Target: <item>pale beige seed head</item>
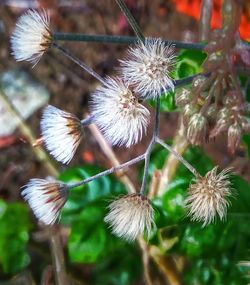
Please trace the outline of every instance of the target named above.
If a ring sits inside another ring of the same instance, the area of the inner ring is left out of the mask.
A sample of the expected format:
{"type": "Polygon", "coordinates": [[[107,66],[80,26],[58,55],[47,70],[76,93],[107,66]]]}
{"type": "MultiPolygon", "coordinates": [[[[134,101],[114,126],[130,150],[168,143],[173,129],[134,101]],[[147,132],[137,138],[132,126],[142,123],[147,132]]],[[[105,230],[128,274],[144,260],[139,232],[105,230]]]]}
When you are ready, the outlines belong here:
{"type": "Polygon", "coordinates": [[[202,143],[205,139],[207,127],[207,120],[205,116],[204,117],[201,113],[197,113],[193,115],[192,116],[190,119],[187,131],[187,137],[189,141],[193,144],[197,144],[202,143]]]}
{"type": "Polygon", "coordinates": [[[124,196],[113,202],[109,205],[109,213],[105,218],[105,222],[109,223],[112,229],[113,233],[119,237],[123,238],[128,241],[134,241],[137,237],[145,232],[149,236],[151,235],[152,229],[154,225],[153,217],[154,213],[153,208],[149,199],[143,195],[137,194],[132,194],[124,196]]]}
{"type": "Polygon", "coordinates": [[[188,210],[188,214],[193,221],[203,222],[203,226],[209,224],[214,221],[217,215],[219,216],[220,220],[224,219],[227,213],[227,208],[229,204],[227,198],[232,195],[230,188],[231,184],[229,179],[229,175],[230,169],[225,169],[218,174],[218,166],[209,171],[204,177],[197,178],[194,184],[191,184],[188,192],[188,196],[185,202],[186,206],[188,210]]]}

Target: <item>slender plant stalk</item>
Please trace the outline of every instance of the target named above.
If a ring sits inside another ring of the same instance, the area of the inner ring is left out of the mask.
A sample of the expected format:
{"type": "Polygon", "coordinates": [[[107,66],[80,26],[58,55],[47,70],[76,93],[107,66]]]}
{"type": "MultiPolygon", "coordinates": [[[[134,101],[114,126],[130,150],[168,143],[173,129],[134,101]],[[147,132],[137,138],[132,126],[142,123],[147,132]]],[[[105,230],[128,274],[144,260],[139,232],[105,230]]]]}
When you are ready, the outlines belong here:
{"type": "Polygon", "coordinates": [[[113,167],[109,169],[99,173],[91,177],[85,179],[79,182],[67,185],[69,189],[70,189],[83,185],[101,177],[111,174],[125,168],[137,163],[145,159],[145,154],[143,154],[131,160],[119,165],[120,166],[113,167]]]}
{"type": "MultiPolygon", "coordinates": [[[[19,112],[4,92],[0,88],[0,96],[3,102],[8,110],[12,115],[14,117],[15,117],[18,123],[19,128],[21,132],[27,140],[31,146],[36,142],[36,138],[33,132],[30,127],[26,124],[23,118],[19,112]]],[[[58,176],[59,172],[58,171],[51,161],[50,158],[46,152],[42,148],[38,147],[34,148],[33,146],[32,149],[38,159],[47,169],[50,174],[54,176],[58,176]]]]}
{"type": "MultiPolygon", "coordinates": [[[[134,44],[138,42],[138,38],[136,37],[131,36],[111,35],[95,35],[83,34],[65,33],[55,32],[53,35],[53,39],[59,41],[67,41],[88,42],[102,43],[117,44],[134,44]]],[[[169,40],[164,40],[163,38],[163,42],[167,45],[173,45],[177,48],[181,49],[185,49],[204,50],[206,44],[202,43],[189,43],[181,41],[169,40]]]]}
{"type": "Polygon", "coordinates": [[[123,0],[115,0],[118,5],[119,6],[121,10],[124,14],[131,27],[134,31],[139,40],[144,43],[145,42],[145,38],[142,31],[140,27],[137,23],[135,19],[131,13],[127,6],[123,0]]]}
{"type": "Polygon", "coordinates": [[[212,14],[213,4],[213,0],[203,0],[202,3],[201,11],[201,15],[199,23],[199,33],[200,41],[208,41],[209,39],[210,34],[210,30],[212,14]]]}
{"type": "Polygon", "coordinates": [[[175,150],[167,144],[162,140],[158,138],[157,141],[157,142],[165,148],[171,153],[191,172],[192,172],[195,177],[198,178],[200,177],[200,175],[197,171],[188,161],[184,159],[182,155],[181,155],[175,150]]]}
{"type": "Polygon", "coordinates": [[[85,63],[81,61],[67,50],[63,47],[54,42],[52,43],[52,47],[54,47],[61,51],[64,55],[70,59],[82,68],[88,73],[94,77],[103,84],[105,85],[105,80],[99,75],[91,68],[85,64],[85,63]]]}
{"type": "Polygon", "coordinates": [[[160,116],[160,96],[157,96],[156,108],[155,119],[155,124],[154,129],[153,136],[149,145],[145,153],[145,161],[144,170],[143,179],[140,192],[141,194],[145,194],[147,183],[148,178],[148,174],[150,159],[151,153],[153,148],[156,143],[157,139],[157,137],[159,134],[160,116]]]}

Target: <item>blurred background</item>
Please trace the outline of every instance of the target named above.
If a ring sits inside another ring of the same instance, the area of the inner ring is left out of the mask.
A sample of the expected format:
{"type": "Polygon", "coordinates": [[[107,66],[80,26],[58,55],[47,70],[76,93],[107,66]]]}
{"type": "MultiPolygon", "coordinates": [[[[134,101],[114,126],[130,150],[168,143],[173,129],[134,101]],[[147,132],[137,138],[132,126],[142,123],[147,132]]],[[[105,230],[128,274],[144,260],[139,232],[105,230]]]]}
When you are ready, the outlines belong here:
{"type": "MultiPolygon", "coordinates": [[[[114,177],[105,177],[73,193],[72,197],[62,216],[62,225],[50,230],[38,225],[29,209],[20,196],[20,187],[33,177],[44,178],[52,174],[45,163],[29,144],[24,130],[27,125],[34,139],[40,136],[39,125],[43,107],[48,103],[81,117],[88,115],[88,104],[90,96],[99,83],[56,50],[50,50],[33,69],[29,63],[17,63],[11,55],[10,40],[17,18],[29,8],[37,9],[44,8],[50,12],[52,31],[91,34],[134,35],[126,20],[114,1],[110,0],[89,1],[85,0],[0,0],[0,89],[14,105],[24,119],[24,124],[20,129],[20,123],[0,99],[0,284],[55,284],[52,265],[54,256],[50,254],[50,246],[53,252],[53,234],[56,242],[59,233],[61,239],[59,243],[64,249],[65,261],[69,279],[76,284],[146,284],[142,272],[143,268],[140,251],[136,245],[125,244],[111,235],[102,221],[108,197],[125,192],[125,187],[114,177]],[[105,202],[99,202],[104,197],[105,202]]],[[[211,227],[203,233],[207,238],[189,246],[183,243],[173,254],[183,254],[198,261],[194,264],[195,272],[202,275],[195,282],[193,273],[185,279],[186,284],[246,284],[242,271],[238,271],[229,278],[227,273],[233,270],[227,265],[233,260],[233,256],[228,257],[227,253],[244,244],[243,250],[248,254],[250,232],[245,228],[249,226],[249,215],[243,226],[244,238],[231,239],[235,232],[235,222],[221,233],[219,229],[211,227]],[[225,240],[221,242],[218,257],[223,265],[219,264],[216,258],[211,252],[217,243],[216,235],[224,235],[225,240]],[[222,269],[224,276],[218,274],[222,269]]],[[[201,0],[126,0],[127,4],[140,25],[146,36],[194,42],[198,41],[199,21],[201,0]]],[[[90,130],[86,130],[85,137],[68,169],[50,160],[51,167],[60,173],[59,177],[65,181],[79,180],[112,166],[100,147],[97,139],[90,130]]],[[[241,188],[250,191],[250,167],[245,145],[232,156],[225,147],[226,138],[222,136],[216,140],[190,151],[190,159],[197,164],[204,162],[206,170],[215,163],[223,167],[230,165],[245,179],[237,182],[241,188]]],[[[102,76],[115,74],[118,60],[123,57],[127,45],[73,42],[64,42],[63,45],[102,76]]],[[[161,114],[161,138],[172,139],[177,127],[178,113],[173,102],[171,108],[161,114]]],[[[150,135],[132,149],[114,148],[119,161],[126,161],[143,152],[150,139],[150,135]]],[[[243,40],[250,41],[250,1],[244,1],[243,15],[241,20],[240,33],[243,40]]],[[[212,28],[219,28],[222,22],[221,15],[222,1],[216,0],[213,7],[212,28]]],[[[141,166],[129,170],[128,176],[135,185],[139,187],[141,166]]],[[[202,56],[199,52],[190,55],[195,64],[193,72],[199,72],[199,63],[202,56]]],[[[167,154],[159,151],[152,159],[158,167],[167,154]]],[[[242,199],[246,201],[244,207],[249,210],[250,192],[242,199]]],[[[174,227],[166,234],[175,238],[178,228],[174,227]]],[[[179,209],[171,210],[176,217],[174,224],[180,220],[179,209]]],[[[167,284],[160,277],[152,284],[167,284]]],[[[177,259],[182,267],[182,259],[177,259]]],[[[244,138],[249,143],[250,137],[244,138]]]]}

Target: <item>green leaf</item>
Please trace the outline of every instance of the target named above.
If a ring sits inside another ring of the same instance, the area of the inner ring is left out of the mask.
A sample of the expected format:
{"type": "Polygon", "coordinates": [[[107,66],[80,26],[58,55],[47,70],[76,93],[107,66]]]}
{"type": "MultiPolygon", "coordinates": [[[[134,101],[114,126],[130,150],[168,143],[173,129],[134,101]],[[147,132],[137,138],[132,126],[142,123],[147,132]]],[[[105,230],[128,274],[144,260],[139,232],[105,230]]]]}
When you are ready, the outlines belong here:
{"type": "Polygon", "coordinates": [[[250,160],[250,135],[248,134],[244,134],[243,137],[243,141],[247,147],[248,153],[248,157],[250,160]]]}
{"type": "Polygon", "coordinates": [[[24,269],[28,265],[30,260],[29,256],[27,252],[27,245],[29,237],[29,232],[31,225],[29,218],[29,211],[26,205],[19,203],[14,203],[8,204],[4,201],[0,199],[0,264],[2,268],[4,273],[16,273],[24,269]]]}
{"type": "MultiPolygon", "coordinates": [[[[99,199],[104,198],[108,196],[115,196],[119,194],[125,194],[126,192],[124,185],[115,179],[115,177],[111,175],[107,176],[104,176],[82,186],[72,189],[70,192],[69,198],[63,209],[62,214],[62,223],[69,224],[72,222],[82,209],[90,203],[99,199]]],[[[85,179],[90,177],[104,170],[103,169],[92,165],[86,165],[83,167],[77,167],[69,169],[64,172],[60,175],[59,179],[67,183],[78,182],[85,179]]]]}
{"type": "MultiPolygon", "coordinates": [[[[170,112],[175,111],[177,107],[175,103],[175,93],[173,92],[167,92],[169,93],[161,94],[160,101],[160,111],[163,112],[170,112]]],[[[156,101],[154,100],[149,100],[148,102],[152,107],[156,107],[156,101]]]]}

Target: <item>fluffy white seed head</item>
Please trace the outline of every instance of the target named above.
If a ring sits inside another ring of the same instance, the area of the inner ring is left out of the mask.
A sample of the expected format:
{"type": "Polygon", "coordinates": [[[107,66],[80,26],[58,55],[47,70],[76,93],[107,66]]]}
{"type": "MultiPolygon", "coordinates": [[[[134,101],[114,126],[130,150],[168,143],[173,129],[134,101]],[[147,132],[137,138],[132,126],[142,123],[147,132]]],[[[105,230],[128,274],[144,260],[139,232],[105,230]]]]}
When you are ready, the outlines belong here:
{"type": "Polygon", "coordinates": [[[70,162],[73,157],[80,142],[82,137],[83,132],[81,123],[79,119],[72,114],[61,110],[53,106],[48,105],[44,110],[41,122],[41,130],[43,139],[46,147],[52,156],[57,160],[61,162],[66,164],[70,162]]]}
{"type": "Polygon", "coordinates": [[[29,204],[35,215],[37,219],[45,224],[50,225],[54,224],[58,219],[60,215],[61,210],[67,200],[68,194],[68,190],[64,183],[56,182],[43,179],[38,179],[34,178],[29,181],[27,185],[24,186],[24,190],[22,191],[22,195],[29,204]]]}
{"type": "Polygon", "coordinates": [[[154,223],[153,219],[154,213],[150,200],[146,197],[139,194],[132,194],[123,197],[113,202],[109,206],[109,213],[105,218],[105,222],[109,223],[112,229],[113,233],[119,237],[123,238],[128,241],[134,241],[138,236],[142,234],[146,231],[147,235],[150,236],[154,223]]]}
{"type": "Polygon", "coordinates": [[[173,80],[170,76],[170,72],[174,64],[174,60],[175,58],[173,45],[167,45],[160,39],[146,39],[145,44],[139,43],[134,47],[130,48],[127,53],[127,59],[121,61],[121,66],[123,77],[125,81],[129,82],[142,97],[148,99],[154,99],[161,94],[162,91],[167,92],[169,89],[174,90],[174,85],[173,80]]]}
{"type": "Polygon", "coordinates": [[[210,171],[203,177],[198,178],[195,183],[190,186],[189,191],[189,195],[185,202],[188,209],[188,215],[192,217],[190,218],[195,221],[199,221],[203,222],[203,226],[209,224],[214,221],[217,214],[219,215],[220,221],[224,219],[226,215],[229,203],[226,198],[232,195],[230,188],[231,184],[229,180],[229,175],[230,169],[226,169],[217,174],[218,170],[217,166],[210,171]]]}
{"type": "Polygon", "coordinates": [[[123,82],[118,78],[106,78],[106,84],[98,88],[95,92],[92,97],[91,107],[95,122],[101,130],[108,141],[114,145],[124,145],[129,147],[141,140],[142,136],[146,131],[149,122],[150,114],[148,110],[143,105],[139,103],[138,99],[132,91],[130,90],[128,85],[123,82]]]}
{"type": "Polygon", "coordinates": [[[17,61],[22,61],[24,60],[29,61],[36,65],[44,53],[50,45],[52,39],[52,35],[49,28],[49,18],[48,14],[44,11],[40,12],[33,10],[29,10],[19,18],[17,22],[16,27],[12,35],[11,40],[12,53],[17,61]]]}

